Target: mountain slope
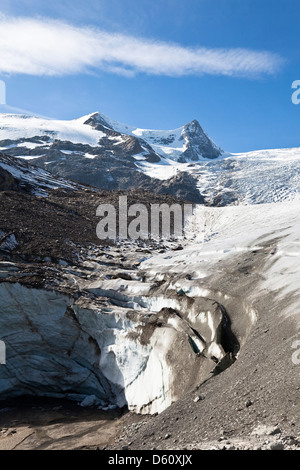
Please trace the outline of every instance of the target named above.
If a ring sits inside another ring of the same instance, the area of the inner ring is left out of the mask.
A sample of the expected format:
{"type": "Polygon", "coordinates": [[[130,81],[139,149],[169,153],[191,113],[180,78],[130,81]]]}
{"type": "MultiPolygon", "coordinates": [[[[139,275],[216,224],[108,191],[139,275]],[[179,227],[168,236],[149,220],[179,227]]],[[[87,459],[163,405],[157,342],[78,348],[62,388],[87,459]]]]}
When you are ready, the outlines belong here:
{"type": "Polygon", "coordinates": [[[44,196],[48,195],[48,191],[54,189],[68,189],[70,190],[83,189],[83,186],[59,177],[55,177],[50,173],[40,168],[35,167],[19,159],[0,153],[0,190],[17,190],[35,195],[44,196]]]}
{"type": "Polygon", "coordinates": [[[231,155],[212,161],[181,164],[172,162],[168,165],[142,163],[144,172],[147,176],[158,178],[164,181],[168,181],[170,177],[181,172],[186,172],[195,178],[197,182],[197,188],[203,197],[206,205],[221,206],[242,204],[244,205],[299,200],[300,196],[300,148],[292,148],[290,149],[270,149],[231,155]]]}
{"type": "Polygon", "coordinates": [[[108,190],[130,190],[136,187],[158,193],[168,193],[192,202],[215,206],[277,202],[298,199],[300,192],[300,149],[275,149],[236,154],[226,153],[211,140],[195,120],[180,128],[171,131],[147,130],[121,124],[99,113],[95,113],[70,121],[58,121],[25,115],[7,114],[0,114],[0,149],[6,153],[27,160],[57,176],[108,190]],[[266,191],[266,180],[269,184],[266,191]]]}
{"type": "Polygon", "coordinates": [[[56,175],[86,184],[97,186],[103,189],[129,189],[137,187],[160,193],[176,194],[191,202],[202,203],[203,199],[196,187],[196,181],[192,175],[183,174],[179,178],[175,175],[164,183],[145,174],[141,163],[168,165],[170,161],[181,162],[218,158],[222,152],[203,131],[196,120],[174,131],[147,131],[126,126],[115,122],[97,112],[72,121],[63,121],[49,120],[38,117],[5,113],[0,115],[0,150],[10,155],[24,159],[56,175]]]}

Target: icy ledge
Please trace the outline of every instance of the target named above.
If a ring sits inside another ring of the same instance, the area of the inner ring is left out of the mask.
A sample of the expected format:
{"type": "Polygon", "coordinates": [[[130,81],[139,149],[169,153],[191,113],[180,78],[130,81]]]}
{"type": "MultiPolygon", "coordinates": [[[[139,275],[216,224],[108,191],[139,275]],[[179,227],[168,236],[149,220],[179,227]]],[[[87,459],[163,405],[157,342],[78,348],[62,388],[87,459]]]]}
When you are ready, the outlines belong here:
{"type": "MultiPolygon", "coordinates": [[[[228,329],[227,315],[221,304],[212,300],[200,297],[193,299],[181,294],[157,291],[158,298],[153,294],[144,295],[148,288],[146,283],[140,282],[142,295],[122,295],[115,290],[112,299],[110,290],[98,292],[92,287],[88,293],[88,285],[83,271],[67,274],[68,268],[56,267],[55,280],[63,273],[64,277],[59,289],[37,287],[24,283],[27,273],[14,263],[2,263],[0,290],[0,324],[1,338],[6,344],[6,365],[0,366],[0,399],[25,395],[32,395],[70,398],[86,405],[96,405],[107,408],[128,406],[129,410],[141,413],[154,413],[162,411],[184,394],[215,373],[222,362],[226,367],[233,358],[238,344],[228,329]],[[74,281],[74,275],[86,287],[83,293],[74,281]]],[[[137,291],[137,281],[123,281],[134,286],[132,290],[137,291]]]]}

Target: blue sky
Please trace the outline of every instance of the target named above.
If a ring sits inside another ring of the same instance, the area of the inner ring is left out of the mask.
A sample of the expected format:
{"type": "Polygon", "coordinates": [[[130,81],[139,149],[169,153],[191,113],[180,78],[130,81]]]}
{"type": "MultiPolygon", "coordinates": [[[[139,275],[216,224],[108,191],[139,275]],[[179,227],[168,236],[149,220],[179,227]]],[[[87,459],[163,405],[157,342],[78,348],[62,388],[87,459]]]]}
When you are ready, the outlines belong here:
{"type": "Polygon", "coordinates": [[[46,2],[39,0],[0,0],[0,79],[5,80],[7,88],[7,104],[59,119],[70,119],[99,110],[117,121],[144,128],[169,129],[178,127],[196,118],[214,141],[228,151],[239,152],[265,148],[300,147],[300,106],[291,104],[292,82],[300,78],[300,0],[145,0],[71,0],[46,2]]]}

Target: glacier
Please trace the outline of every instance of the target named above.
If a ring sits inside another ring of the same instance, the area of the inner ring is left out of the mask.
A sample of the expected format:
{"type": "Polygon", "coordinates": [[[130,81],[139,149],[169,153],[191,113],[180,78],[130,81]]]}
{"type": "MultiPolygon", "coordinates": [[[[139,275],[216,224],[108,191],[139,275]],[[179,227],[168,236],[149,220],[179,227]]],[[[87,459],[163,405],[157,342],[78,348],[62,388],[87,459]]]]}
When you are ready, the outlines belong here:
{"type": "MultiPolygon", "coordinates": [[[[129,167],[158,181],[165,181],[181,173],[191,174],[197,183],[197,189],[205,198],[205,205],[198,205],[181,239],[144,242],[129,240],[105,246],[73,243],[70,231],[70,244],[77,257],[76,262],[64,259],[63,250],[58,258],[43,255],[35,256],[19,252],[24,227],[17,227],[12,232],[1,227],[0,238],[0,339],[6,350],[6,363],[0,366],[0,400],[27,395],[68,398],[86,406],[92,405],[107,409],[127,407],[131,411],[143,414],[161,413],[172,404],[216,375],[239,362],[250,336],[260,325],[262,313],[269,309],[273,316],[270,322],[293,324],[293,342],[298,338],[300,277],[299,265],[300,229],[299,202],[300,149],[263,150],[244,154],[226,154],[211,141],[210,145],[220,154],[214,159],[197,158],[181,159],[182,153],[186,151],[191,130],[188,125],[176,131],[151,131],[119,126],[103,116],[92,114],[70,123],[53,122],[29,117],[2,116],[1,127],[7,142],[0,144],[7,150],[38,152],[50,143],[59,150],[59,157],[71,162],[76,152],[70,143],[82,146],[79,155],[92,165],[98,157],[92,153],[101,142],[110,149],[122,146],[139,158],[129,162],[129,167]]],[[[56,176],[23,160],[6,155],[0,155],[0,180],[2,200],[12,193],[16,195],[48,200],[53,191],[62,197],[55,206],[61,210],[70,193],[85,194],[91,203],[98,190],[56,176]]],[[[71,222],[78,217],[76,204],[67,207],[71,222]]],[[[85,229],[83,218],[82,233],[85,229]]]]}
{"type": "MultiPolygon", "coordinates": [[[[181,251],[167,251],[161,254],[156,250],[133,270],[129,269],[140,254],[135,252],[134,243],[129,241],[117,248],[110,247],[109,252],[113,259],[115,249],[130,253],[128,269],[112,278],[113,270],[101,262],[108,254],[95,249],[87,255],[83,264],[71,269],[68,265],[52,264],[53,278],[61,281],[54,286],[49,278],[44,287],[35,287],[26,281],[26,271],[34,272],[34,264],[0,262],[0,302],[1,308],[0,324],[1,338],[7,347],[7,364],[0,368],[0,398],[27,395],[34,395],[69,398],[84,403],[92,403],[103,408],[127,406],[129,410],[141,413],[154,413],[161,412],[189,390],[211,377],[230,359],[227,366],[236,360],[259,316],[256,304],[260,291],[274,291],[274,295],[289,296],[299,290],[300,277],[298,265],[300,224],[298,204],[282,203],[241,207],[211,208],[199,207],[200,219],[205,236],[199,231],[194,240],[180,241],[185,245],[181,251]],[[233,260],[243,259],[252,252],[263,257],[262,268],[251,280],[251,289],[245,287],[245,277],[243,269],[236,285],[224,288],[223,284],[233,260]],[[97,275],[90,279],[91,267],[97,275]]],[[[297,323],[297,296],[280,315],[288,315],[297,323]]]]}

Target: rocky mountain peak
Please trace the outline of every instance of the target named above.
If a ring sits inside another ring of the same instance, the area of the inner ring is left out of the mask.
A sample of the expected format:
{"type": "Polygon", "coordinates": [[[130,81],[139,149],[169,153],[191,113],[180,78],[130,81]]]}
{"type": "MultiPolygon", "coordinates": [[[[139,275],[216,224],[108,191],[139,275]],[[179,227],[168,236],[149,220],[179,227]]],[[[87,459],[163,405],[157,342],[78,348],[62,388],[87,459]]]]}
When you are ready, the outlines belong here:
{"type": "Polygon", "coordinates": [[[214,159],[219,157],[224,151],[212,141],[212,139],[208,136],[199,123],[196,119],[194,119],[184,126],[182,132],[182,136],[186,142],[186,150],[184,151],[180,161],[184,162],[188,159],[195,161],[197,161],[202,158],[214,159]]]}
{"type": "Polygon", "coordinates": [[[107,117],[97,111],[89,115],[88,118],[84,123],[84,124],[93,126],[94,127],[98,125],[103,126],[112,130],[113,130],[113,127],[109,123],[107,117]]]}
{"type": "Polygon", "coordinates": [[[203,133],[204,132],[197,119],[194,119],[188,123],[185,126],[184,124],[184,129],[188,130],[191,133],[197,133],[199,132],[203,133]]]}

